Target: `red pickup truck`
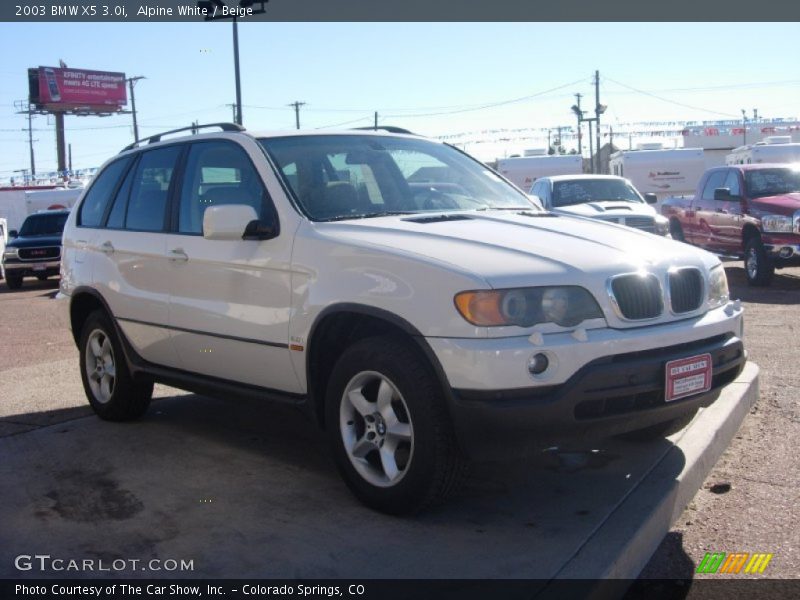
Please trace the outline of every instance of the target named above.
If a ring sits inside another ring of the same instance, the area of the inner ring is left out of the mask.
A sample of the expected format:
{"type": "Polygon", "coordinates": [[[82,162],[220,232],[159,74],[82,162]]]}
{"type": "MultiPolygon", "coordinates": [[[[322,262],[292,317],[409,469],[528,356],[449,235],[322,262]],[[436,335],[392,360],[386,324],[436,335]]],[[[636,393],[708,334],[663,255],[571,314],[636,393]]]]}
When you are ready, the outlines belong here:
{"type": "Polygon", "coordinates": [[[664,199],[661,208],[662,214],[670,220],[672,238],[698,246],[718,254],[743,258],[748,284],[756,286],[769,285],[776,268],[800,265],[800,169],[797,165],[779,164],[742,164],[708,169],[700,180],[695,196],[690,198],[675,197],[664,199]]]}

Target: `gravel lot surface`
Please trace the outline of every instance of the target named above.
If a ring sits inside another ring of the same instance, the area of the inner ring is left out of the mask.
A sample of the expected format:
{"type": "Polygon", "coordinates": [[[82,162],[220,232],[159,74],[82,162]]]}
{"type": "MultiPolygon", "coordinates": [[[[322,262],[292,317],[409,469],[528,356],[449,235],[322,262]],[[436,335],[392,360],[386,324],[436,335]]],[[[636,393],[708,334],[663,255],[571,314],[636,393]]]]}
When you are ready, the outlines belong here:
{"type": "Polygon", "coordinates": [[[766,552],[775,554],[765,574],[772,578],[800,578],[800,467],[798,443],[800,434],[800,268],[779,270],[770,288],[752,288],[747,286],[741,263],[726,263],[732,297],[741,299],[745,306],[745,344],[750,357],[760,368],[760,400],[745,420],[737,436],[717,463],[697,495],[666,537],[642,574],[641,578],[719,578],[725,575],[695,575],[694,570],[707,552],[766,552]]]}
{"type": "MultiPolygon", "coordinates": [[[[734,440],[643,572],[642,578],[693,578],[695,567],[707,551],[775,553],[767,574],[774,578],[800,578],[800,468],[797,445],[800,435],[800,384],[798,380],[800,352],[800,268],[779,271],[771,288],[757,289],[747,287],[740,263],[728,263],[727,268],[733,298],[741,298],[746,308],[746,345],[751,359],[761,367],[761,398],[734,440]]],[[[0,391],[0,436],[17,434],[44,426],[81,417],[89,413],[80,386],[52,395],[52,404],[41,408],[41,418],[27,410],[15,410],[16,405],[22,406],[30,392],[25,386],[27,376],[46,366],[54,375],[77,369],[77,350],[53,299],[58,286],[55,279],[42,283],[28,278],[21,291],[12,292],[0,281],[0,391]],[[25,415],[25,420],[15,419],[10,415],[25,415]]],[[[160,386],[157,395],[175,393],[160,386]]]]}

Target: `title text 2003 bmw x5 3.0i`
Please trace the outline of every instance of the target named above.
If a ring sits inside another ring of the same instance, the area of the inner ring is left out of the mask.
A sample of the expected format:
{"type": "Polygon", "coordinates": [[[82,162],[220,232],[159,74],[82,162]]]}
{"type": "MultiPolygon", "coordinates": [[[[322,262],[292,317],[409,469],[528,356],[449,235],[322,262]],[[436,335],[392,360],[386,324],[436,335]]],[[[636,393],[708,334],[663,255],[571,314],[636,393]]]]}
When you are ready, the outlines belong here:
{"type": "Polygon", "coordinates": [[[80,370],[89,402],[100,417],[112,420],[136,419],[147,410],[154,380],[201,393],[287,400],[307,407],[327,432],[341,474],[356,496],[368,505],[392,513],[415,512],[455,490],[470,459],[516,455],[567,439],[599,437],[634,432],[640,437],[664,435],[682,426],[739,374],[744,362],[741,306],[730,301],[725,273],[718,259],[704,251],[621,226],[543,212],[493,171],[452,147],[416,136],[382,132],[251,134],[225,123],[222,131],[164,139],[165,133],[128,148],[105,164],[70,215],[65,229],[61,293],[80,352],[80,370]]]}

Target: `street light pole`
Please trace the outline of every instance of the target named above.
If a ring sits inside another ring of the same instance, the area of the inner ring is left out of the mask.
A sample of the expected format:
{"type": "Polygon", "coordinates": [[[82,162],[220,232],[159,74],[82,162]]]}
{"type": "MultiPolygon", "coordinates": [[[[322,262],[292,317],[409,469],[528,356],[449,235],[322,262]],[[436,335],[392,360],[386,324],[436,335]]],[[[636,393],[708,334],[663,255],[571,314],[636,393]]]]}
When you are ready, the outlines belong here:
{"type": "Polygon", "coordinates": [[[746,122],[747,122],[745,109],[741,109],[742,114],[743,128],[743,145],[746,145],[746,122]]]}
{"type": "Polygon", "coordinates": [[[239,58],[238,29],[237,20],[236,16],[233,19],[233,35],[234,57],[235,79],[236,101],[236,118],[235,122],[239,125],[242,125],[243,121],[242,112],[241,87],[240,75],[239,58]]]}
{"type": "Polygon", "coordinates": [[[573,110],[576,114],[577,118],[578,136],[578,152],[582,157],[582,114],[583,114],[580,108],[580,103],[582,95],[583,94],[577,93],[575,94],[576,100],[576,104],[573,110]]]}

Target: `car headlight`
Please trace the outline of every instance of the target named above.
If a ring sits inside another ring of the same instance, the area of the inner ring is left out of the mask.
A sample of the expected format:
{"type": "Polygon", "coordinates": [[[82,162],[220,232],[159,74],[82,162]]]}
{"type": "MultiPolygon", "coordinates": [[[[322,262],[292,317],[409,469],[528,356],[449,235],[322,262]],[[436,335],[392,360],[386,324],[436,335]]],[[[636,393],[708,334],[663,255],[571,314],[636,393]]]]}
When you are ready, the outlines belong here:
{"type": "Polygon", "coordinates": [[[727,303],[730,299],[727,278],[725,271],[721,264],[712,269],[709,274],[708,296],[707,298],[710,309],[716,308],[727,303]]]}
{"type": "Polygon", "coordinates": [[[539,323],[553,323],[565,327],[575,326],[587,319],[602,318],[603,314],[594,297],[586,289],[576,286],[564,286],[560,287],[539,287],[498,290],[467,291],[457,294],[454,299],[457,310],[471,324],[479,326],[503,326],[514,325],[526,328],[539,323]]]}
{"type": "Polygon", "coordinates": [[[655,230],[656,235],[666,236],[670,234],[670,224],[669,219],[661,215],[657,215],[654,220],[655,230]]]}
{"type": "Polygon", "coordinates": [[[768,214],[761,217],[762,227],[765,232],[775,232],[792,233],[793,229],[793,220],[791,216],[778,215],[772,214],[768,214]]]}
{"type": "Polygon", "coordinates": [[[11,258],[15,259],[18,258],[18,249],[15,247],[9,247],[4,250],[3,255],[3,260],[11,258]]]}

